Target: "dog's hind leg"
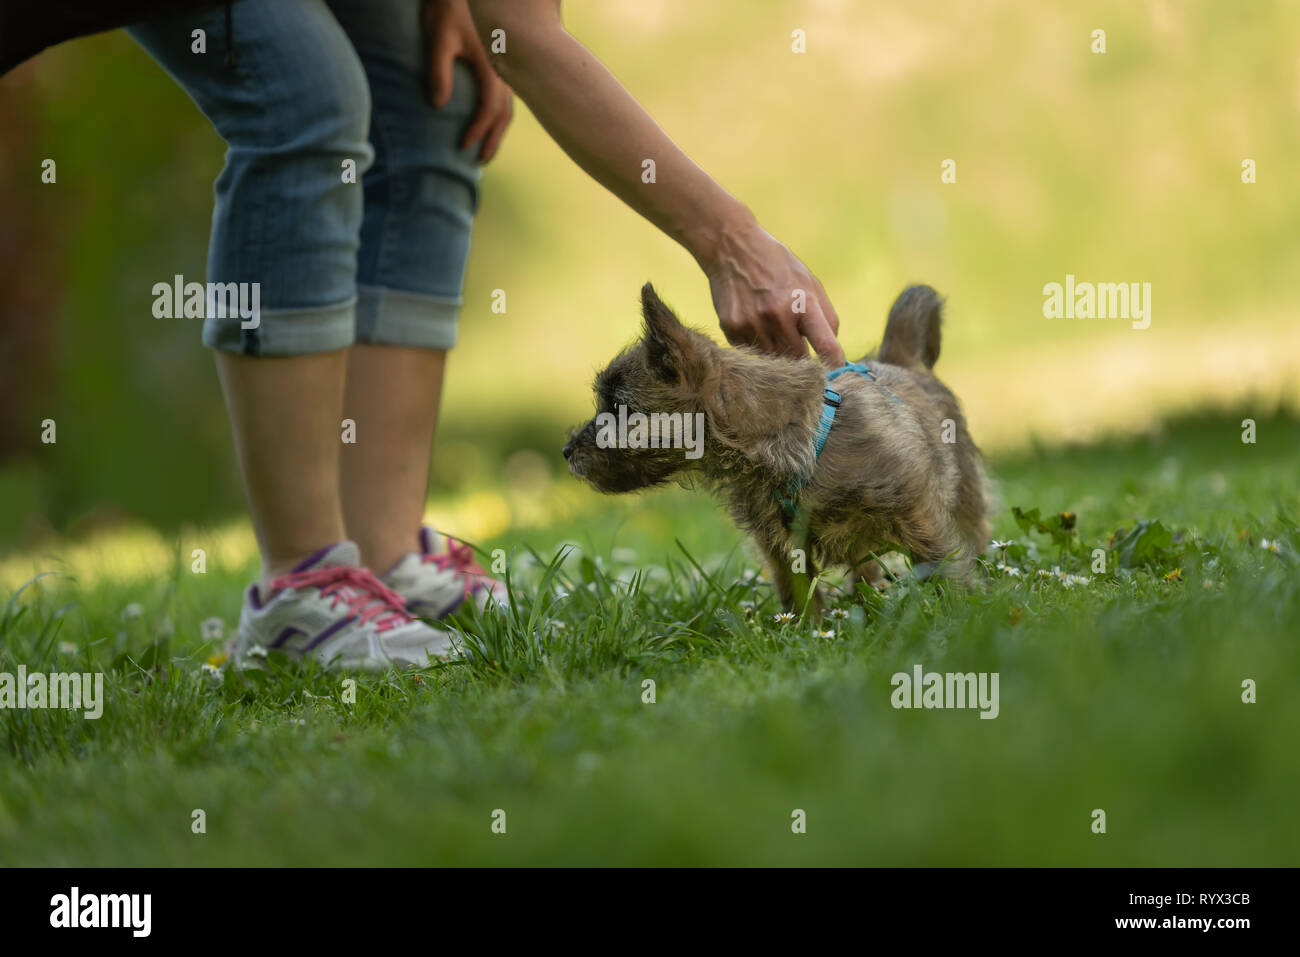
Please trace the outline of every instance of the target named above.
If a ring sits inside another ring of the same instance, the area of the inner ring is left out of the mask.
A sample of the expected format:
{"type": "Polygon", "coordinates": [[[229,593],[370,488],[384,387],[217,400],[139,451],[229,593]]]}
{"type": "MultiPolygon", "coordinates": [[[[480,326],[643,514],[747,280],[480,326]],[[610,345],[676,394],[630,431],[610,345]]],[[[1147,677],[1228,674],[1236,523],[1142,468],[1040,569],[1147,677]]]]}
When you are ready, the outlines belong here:
{"type": "Polygon", "coordinates": [[[913,521],[904,527],[905,546],[913,561],[913,577],[923,580],[937,577],[959,581],[969,577],[974,564],[968,543],[964,539],[962,532],[953,521],[937,521],[925,513],[913,514],[913,521]]]}
{"type": "Polygon", "coordinates": [[[864,583],[879,591],[885,590],[891,581],[891,577],[882,563],[875,559],[870,559],[859,563],[852,569],[851,580],[854,586],[859,583],[864,583]]]}

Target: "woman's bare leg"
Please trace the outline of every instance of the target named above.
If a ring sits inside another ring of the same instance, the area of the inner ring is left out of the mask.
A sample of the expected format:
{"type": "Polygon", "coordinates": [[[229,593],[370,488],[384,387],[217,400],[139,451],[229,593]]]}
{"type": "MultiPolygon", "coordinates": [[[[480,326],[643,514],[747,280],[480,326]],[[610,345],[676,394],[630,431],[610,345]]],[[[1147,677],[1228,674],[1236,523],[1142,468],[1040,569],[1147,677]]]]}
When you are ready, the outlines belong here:
{"type": "Polygon", "coordinates": [[[356,421],[356,444],[343,446],[340,484],[343,520],[348,536],[358,544],[364,564],[381,576],[406,553],[413,552],[426,501],[433,437],[436,426],[446,351],[440,350],[357,343],[350,351],[343,415],[356,421]]]}
{"type": "Polygon", "coordinates": [[[246,357],[223,352],[216,353],[217,366],[232,425],[251,516],[263,562],[262,584],[288,571],[309,554],[346,538],[339,484],[342,418],[347,349],[325,353],[290,357],[246,357]]]}

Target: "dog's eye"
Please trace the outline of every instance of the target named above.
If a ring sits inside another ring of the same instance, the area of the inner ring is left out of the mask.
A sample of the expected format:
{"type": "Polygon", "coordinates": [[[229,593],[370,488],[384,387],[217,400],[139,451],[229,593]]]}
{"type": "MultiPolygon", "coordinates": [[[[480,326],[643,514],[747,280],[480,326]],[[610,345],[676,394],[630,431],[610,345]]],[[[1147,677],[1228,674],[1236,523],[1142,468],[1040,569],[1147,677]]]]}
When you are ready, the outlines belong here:
{"type": "Polygon", "coordinates": [[[611,376],[598,382],[596,390],[599,403],[604,408],[611,408],[616,407],[621,384],[621,377],[611,376]]]}

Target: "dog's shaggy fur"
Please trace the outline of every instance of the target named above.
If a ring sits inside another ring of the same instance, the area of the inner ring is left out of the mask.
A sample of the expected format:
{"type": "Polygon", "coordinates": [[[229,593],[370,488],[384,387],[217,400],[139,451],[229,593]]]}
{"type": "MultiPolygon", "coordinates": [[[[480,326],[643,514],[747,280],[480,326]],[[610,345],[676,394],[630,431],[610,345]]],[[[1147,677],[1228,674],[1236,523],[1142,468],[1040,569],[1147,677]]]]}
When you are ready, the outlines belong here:
{"type": "Polygon", "coordinates": [[[601,448],[596,417],[572,434],[564,450],[571,472],[603,492],[625,492],[662,483],[684,474],[699,477],[724,497],[735,522],[754,536],[765,554],[784,607],[791,609],[806,596],[796,594],[794,549],[803,549],[809,576],[816,575],[815,562],[848,567],[856,579],[878,584],[884,573],[872,556],[900,550],[941,574],[961,577],[988,543],[990,498],[979,451],[969,434],[955,396],[931,373],[940,349],[941,300],[930,286],[907,287],[891,309],[879,355],[869,361],[876,381],[848,371],[829,385],[843,397],[821,457],[814,455],[816,427],[822,413],[825,371],[814,358],[780,358],[746,348],[723,349],[701,334],[683,326],[647,283],[641,292],[645,329],[641,341],[615,358],[595,381],[598,412],[616,414],[619,406],[644,413],[703,413],[707,425],[702,457],[690,461],[680,448],[601,448]],[[793,521],[778,503],[798,476],[807,477],[793,521]]]}

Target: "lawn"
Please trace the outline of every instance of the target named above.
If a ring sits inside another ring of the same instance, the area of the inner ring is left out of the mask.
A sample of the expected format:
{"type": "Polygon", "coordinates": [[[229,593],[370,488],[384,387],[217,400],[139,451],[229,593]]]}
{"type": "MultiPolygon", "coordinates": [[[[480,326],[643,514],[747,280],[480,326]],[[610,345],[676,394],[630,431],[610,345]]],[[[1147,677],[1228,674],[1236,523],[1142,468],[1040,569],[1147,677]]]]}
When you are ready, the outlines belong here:
{"type": "MultiPolygon", "coordinates": [[[[345,677],[271,662],[268,673],[210,675],[202,666],[220,644],[209,618],[232,628],[251,563],[214,550],[204,574],[193,573],[190,542],[178,539],[171,562],[128,564],[35,554],[23,560],[56,571],[15,593],[0,625],[0,671],[104,671],[106,700],[98,721],[65,711],[0,710],[0,864],[72,865],[212,864],[1283,865],[1299,865],[1300,592],[1296,574],[1300,420],[1285,414],[1257,418],[1257,443],[1242,443],[1241,414],[1205,413],[1170,421],[1145,436],[1008,454],[992,461],[1002,500],[995,548],[971,592],[904,579],[882,595],[838,596],[828,604],[848,614],[819,622],[774,620],[779,609],[741,537],[702,493],[673,488],[634,499],[599,499],[543,472],[531,501],[556,505],[476,542],[507,555],[514,600],[508,612],[465,621],[467,660],[430,672],[345,677]],[[988,721],[973,710],[895,710],[890,677],[920,664],[928,671],[998,673],[1000,713],[988,721]],[[1245,680],[1256,682],[1254,703],[1242,702],[1245,680]],[[1105,833],[1093,832],[1096,809],[1105,811],[1105,833]]],[[[125,554],[131,539],[109,535],[99,554],[125,554]]]]}

